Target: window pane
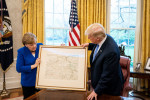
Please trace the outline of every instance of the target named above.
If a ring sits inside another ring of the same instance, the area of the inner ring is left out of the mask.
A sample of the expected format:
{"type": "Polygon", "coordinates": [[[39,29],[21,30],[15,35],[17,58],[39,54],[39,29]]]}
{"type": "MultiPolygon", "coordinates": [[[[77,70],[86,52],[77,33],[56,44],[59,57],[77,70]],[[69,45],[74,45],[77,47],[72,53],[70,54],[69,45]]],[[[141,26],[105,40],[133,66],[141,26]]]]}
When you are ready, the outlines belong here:
{"type": "Polygon", "coordinates": [[[114,13],[111,14],[111,28],[117,28],[115,27],[120,28],[128,28],[129,26],[129,13],[125,12],[121,12],[120,14],[114,13]]]}
{"type": "Polygon", "coordinates": [[[65,14],[69,14],[70,13],[71,1],[72,0],[64,0],[64,12],[65,14]]]}
{"type": "Polygon", "coordinates": [[[119,2],[119,6],[125,7],[129,6],[130,0],[116,0],[114,1],[119,2]]]}
{"type": "Polygon", "coordinates": [[[45,0],[45,12],[53,12],[53,0],[45,0]]]}
{"type": "Polygon", "coordinates": [[[64,27],[69,27],[69,14],[64,14],[64,27]]]}
{"type": "Polygon", "coordinates": [[[53,29],[45,29],[45,30],[46,35],[45,33],[46,37],[45,40],[46,38],[46,45],[53,45],[54,44],[53,41],[53,29]]]}
{"type": "Polygon", "coordinates": [[[54,41],[54,45],[67,44],[68,40],[67,36],[65,36],[69,33],[64,32],[64,29],[54,29],[54,36],[52,37],[55,37],[54,41]]]}
{"type": "Polygon", "coordinates": [[[116,29],[112,29],[110,34],[112,34],[110,35],[114,38],[118,45],[121,45],[122,44],[126,46],[127,45],[134,46],[135,34],[135,30],[128,30],[126,29],[122,30],[116,29]]]}
{"type": "Polygon", "coordinates": [[[131,57],[131,59],[130,66],[131,64],[130,68],[133,68],[133,64],[134,52],[134,46],[125,46],[125,54],[126,54],[131,57]]]}
{"type": "Polygon", "coordinates": [[[68,37],[69,33],[68,35],[69,31],[68,29],[46,29],[46,45],[59,45],[63,44],[68,45],[68,37]]]}
{"type": "Polygon", "coordinates": [[[109,32],[112,32],[110,33],[113,38],[114,38],[118,45],[125,44],[123,45],[128,45],[128,31],[126,30],[113,29],[109,32]]]}
{"type": "Polygon", "coordinates": [[[111,3],[111,12],[116,13],[120,12],[119,11],[118,6],[118,2],[116,0],[112,0],[111,3]]]}
{"type": "Polygon", "coordinates": [[[51,27],[53,27],[53,14],[51,13],[45,13],[45,26],[46,28],[51,27]]]}
{"type": "Polygon", "coordinates": [[[54,41],[54,45],[59,45],[63,43],[63,32],[64,34],[63,29],[54,29],[54,35],[53,36],[54,40],[52,41],[54,41]]]}
{"type": "Polygon", "coordinates": [[[63,6],[63,0],[54,0],[54,13],[63,13],[63,9],[64,11],[63,6]]]}
{"type": "Polygon", "coordinates": [[[130,19],[129,17],[130,21],[129,20],[130,24],[129,28],[136,28],[136,13],[130,13],[130,19]]]}
{"type": "Polygon", "coordinates": [[[128,20],[129,16],[129,13],[120,13],[120,15],[119,15],[116,13],[112,13],[111,16],[111,28],[117,28],[115,27],[120,28],[128,28],[129,26],[129,18],[128,20]]]}
{"type": "Polygon", "coordinates": [[[129,30],[129,44],[130,46],[134,46],[135,36],[135,30],[129,30]]]}
{"type": "Polygon", "coordinates": [[[54,14],[54,27],[64,27],[64,18],[63,14],[54,14]]]}
{"type": "Polygon", "coordinates": [[[63,43],[66,43],[64,44],[68,46],[69,44],[68,45],[69,35],[69,29],[64,29],[64,32],[63,43]]]}

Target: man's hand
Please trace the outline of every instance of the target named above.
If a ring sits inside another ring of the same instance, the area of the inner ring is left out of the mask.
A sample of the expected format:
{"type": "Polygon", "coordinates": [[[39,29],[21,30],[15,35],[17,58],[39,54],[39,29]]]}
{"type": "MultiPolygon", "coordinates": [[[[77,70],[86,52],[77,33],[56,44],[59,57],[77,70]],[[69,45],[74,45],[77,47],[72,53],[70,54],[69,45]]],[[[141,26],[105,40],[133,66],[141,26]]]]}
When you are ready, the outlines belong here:
{"type": "Polygon", "coordinates": [[[94,90],[93,90],[91,94],[87,97],[87,100],[93,100],[95,97],[95,100],[97,100],[97,95],[94,90]]]}
{"type": "Polygon", "coordinates": [[[89,43],[85,43],[85,44],[80,45],[83,47],[84,47],[84,48],[89,46],[89,43]]]}

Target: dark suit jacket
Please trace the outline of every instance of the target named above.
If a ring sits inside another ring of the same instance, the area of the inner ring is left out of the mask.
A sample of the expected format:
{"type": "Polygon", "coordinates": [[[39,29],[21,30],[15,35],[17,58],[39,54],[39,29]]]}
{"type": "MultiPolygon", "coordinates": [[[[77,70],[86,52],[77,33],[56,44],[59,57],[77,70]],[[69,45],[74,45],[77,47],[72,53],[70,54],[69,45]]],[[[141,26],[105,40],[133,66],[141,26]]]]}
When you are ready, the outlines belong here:
{"type": "Polygon", "coordinates": [[[120,61],[120,52],[118,47],[116,43],[113,38],[109,35],[107,35],[107,37],[105,41],[102,45],[97,54],[93,62],[92,62],[94,50],[95,50],[96,44],[94,44],[90,43],[88,49],[93,51],[92,52],[90,57],[91,71],[91,79],[92,87],[93,87],[95,92],[99,95],[103,94],[116,95],[120,95],[122,89],[123,83],[123,78],[121,69],[119,61],[120,61]]]}

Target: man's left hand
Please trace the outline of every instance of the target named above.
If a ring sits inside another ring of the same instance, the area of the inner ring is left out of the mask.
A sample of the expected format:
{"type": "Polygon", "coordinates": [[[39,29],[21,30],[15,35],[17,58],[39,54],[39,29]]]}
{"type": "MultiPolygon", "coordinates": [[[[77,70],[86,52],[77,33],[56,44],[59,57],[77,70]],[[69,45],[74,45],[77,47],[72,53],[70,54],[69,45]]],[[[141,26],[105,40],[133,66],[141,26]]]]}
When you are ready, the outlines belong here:
{"type": "Polygon", "coordinates": [[[87,100],[93,100],[94,97],[95,99],[96,100],[97,100],[97,95],[94,90],[93,90],[91,94],[87,97],[87,100]]]}

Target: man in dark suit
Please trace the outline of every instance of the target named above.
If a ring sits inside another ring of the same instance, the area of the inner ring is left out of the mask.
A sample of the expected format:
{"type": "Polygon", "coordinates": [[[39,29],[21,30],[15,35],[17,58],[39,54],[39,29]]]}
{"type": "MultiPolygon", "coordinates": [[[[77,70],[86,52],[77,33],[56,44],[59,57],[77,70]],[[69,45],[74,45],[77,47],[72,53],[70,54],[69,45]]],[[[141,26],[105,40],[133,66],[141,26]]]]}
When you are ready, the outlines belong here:
{"type": "Polygon", "coordinates": [[[120,52],[118,47],[116,43],[113,38],[109,35],[105,33],[105,30],[102,25],[98,23],[93,23],[95,24],[90,25],[85,32],[85,35],[88,35],[88,40],[89,38],[92,43],[86,43],[80,46],[87,47],[88,47],[89,50],[92,50],[91,56],[90,56],[91,74],[91,82],[93,89],[92,93],[87,97],[88,100],[92,100],[94,98],[97,100],[97,96],[103,95],[104,94],[116,96],[119,96],[123,87],[123,78],[121,69],[119,61],[120,61],[120,52]]]}

